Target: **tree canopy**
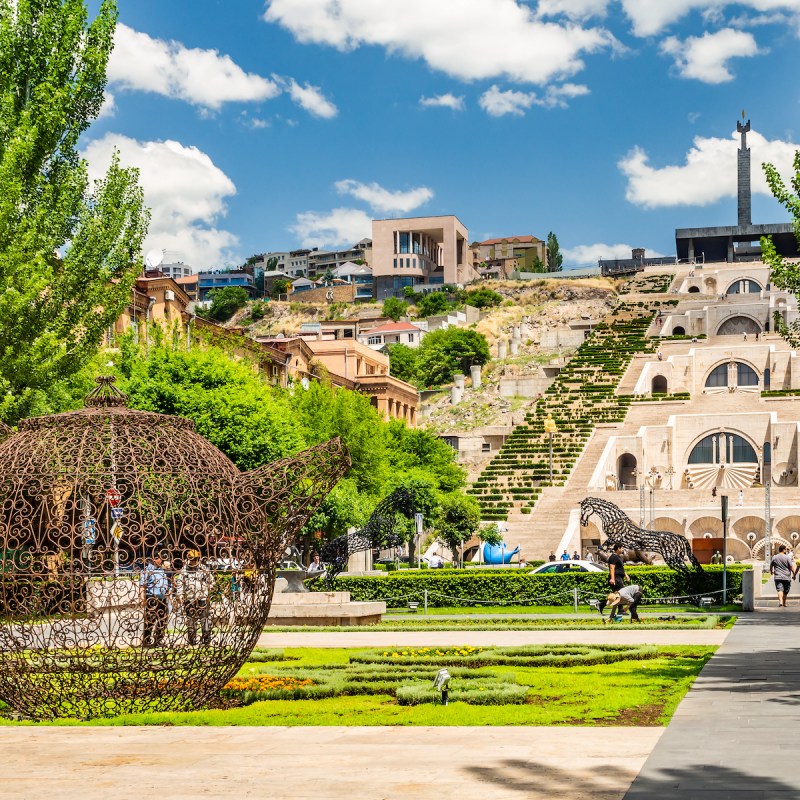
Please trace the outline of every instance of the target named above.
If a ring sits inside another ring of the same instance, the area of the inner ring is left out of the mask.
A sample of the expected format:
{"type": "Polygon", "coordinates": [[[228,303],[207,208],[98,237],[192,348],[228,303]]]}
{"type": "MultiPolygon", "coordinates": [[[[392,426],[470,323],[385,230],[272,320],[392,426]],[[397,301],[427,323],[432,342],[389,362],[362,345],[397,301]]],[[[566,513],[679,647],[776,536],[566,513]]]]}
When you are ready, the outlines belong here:
{"type": "Polygon", "coordinates": [[[424,317],[438,315],[446,313],[450,305],[445,294],[437,291],[438,292],[432,292],[421,297],[415,302],[417,310],[419,316],[424,317]]]}
{"type": "MultiPolygon", "coordinates": [[[[217,347],[195,346],[190,352],[165,340],[150,346],[149,354],[127,337],[123,342],[119,366],[122,389],[128,393],[132,407],[194,419],[197,430],[230,457],[240,469],[249,470],[339,435],[351,453],[352,467],[308,523],[307,532],[320,531],[327,536],[342,534],[349,526],[362,526],[378,501],[400,485],[410,487],[418,501],[417,510],[426,514],[426,524],[432,525],[438,513],[439,498],[464,488],[465,471],[455,463],[455,452],[439,438],[421,429],[409,429],[400,421],[385,422],[366,396],[313,381],[306,390],[297,384],[285,390],[268,384],[247,361],[233,359],[217,347]]],[[[413,528],[403,523],[403,534],[410,536],[413,528]]]]}
{"type": "Polygon", "coordinates": [[[383,316],[391,318],[395,322],[399,320],[407,311],[409,304],[405,301],[395,297],[390,297],[383,301],[382,312],[383,316]]]}
{"type": "Polygon", "coordinates": [[[450,327],[431,332],[426,335],[417,351],[415,374],[417,385],[427,387],[435,387],[451,382],[454,373],[469,373],[470,365],[482,365],[488,362],[490,358],[489,347],[485,337],[476,331],[464,328],[450,327]]]}
{"type": "Polygon", "coordinates": [[[136,170],[122,168],[116,155],[103,178],[90,187],[87,164],[78,151],[79,139],[100,112],[117,14],[114,0],[103,0],[96,18],[90,22],[83,0],[0,0],[0,267],[0,392],[0,415],[11,422],[35,410],[56,410],[65,390],[95,354],[104,333],[129,302],[131,287],[141,268],[140,252],[148,221],[136,170]]]}

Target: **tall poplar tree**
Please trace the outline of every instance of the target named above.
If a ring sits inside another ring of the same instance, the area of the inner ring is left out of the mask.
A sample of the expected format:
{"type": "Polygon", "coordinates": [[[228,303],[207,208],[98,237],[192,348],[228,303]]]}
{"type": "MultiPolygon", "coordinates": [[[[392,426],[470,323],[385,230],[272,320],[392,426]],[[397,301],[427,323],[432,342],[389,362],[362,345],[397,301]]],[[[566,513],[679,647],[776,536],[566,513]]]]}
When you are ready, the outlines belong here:
{"type": "Polygon", "coordinates": [[[0,417],[10,422],[42,405],[42,398],[80,371],[95,354],[104,332],[123,310],[140,267],[140,251],[149,220],[136,170],[122,168],[116,155],[104,177],[90,186],[87,164],[77,151],[80,138],[100,112],[117,17],[116,0],[103,0],[97,17],[90,22],[84,0],[0,0],[0,417]]]}
{"type": "MultiPolygon", "coordinates": [[[[800,151],[796,151],[793,162],[794,175],[791,180],[791,188],[787,187],[775,166],[767,162],[762,165],[770,189],[773,195],[789,212],[800,255],[800,151]]],[[[788,261],[777,252],[771,237],[762,237],[761,241],[763,261],[770,266],[770,282],[774,287],[791,292],[796,298],[800,299],[800,268],[796,262],[788,261]]],[[[777,331],[794,347],[800,346],[800,321],[795,321],[787,325],[780,312],[776,311],[774,320],[777,331]]]]}
{"type": "Polygon", "coordinates": [[[551,272],[562,271],[563,256],[561,253],[557,237],[555,233],[551,231],[548,234],[546,242],[546,253],[547,271],[551,272]]]}

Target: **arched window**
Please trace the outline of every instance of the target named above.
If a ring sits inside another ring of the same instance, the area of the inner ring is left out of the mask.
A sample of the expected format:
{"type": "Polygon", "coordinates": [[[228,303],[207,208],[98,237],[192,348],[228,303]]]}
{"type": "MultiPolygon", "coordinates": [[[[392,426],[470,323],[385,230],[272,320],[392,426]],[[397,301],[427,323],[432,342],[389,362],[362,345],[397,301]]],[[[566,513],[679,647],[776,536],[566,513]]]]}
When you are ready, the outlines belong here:
{"type": "Polygon", "coordinates": [[[689,455],[688,464],[757,463],[758,459],[754,448],[740,435],[732,433],[714,433],[703,438],[694,447],[689,455]]]}
{"type": "Polygon", "coordinates": [[[705,384],[706,388],[720,387],[724,387],[728,386],[728,364],[726,363],[718,366],[712,370],[707,379],[705,384]]]}
{"type": "MultiPolygon", "coordinates": [[[[736,385],[739,387],[759,387],[759,377],[757,372],[750,366],[742,362],[735,362],[736,368],[736,385]]],[[[728,387],[729,365],[727,362],[719,365],[713,369],[706,380],[705,387],[708,388],[728,387]]]]}
{"type": "Polygon", "coordinates": [[[685,328],[682,326],[674,326],[672,330],[672,335],[685,335],[686,333],[685,328]]]}
{"type": "Polygon", "coordinates": [[[697,286],[690,286],[688,290],[689,293],[699,293],[701,289],[697,286]]]}
{"type": "Polygon", "coordinates": [[[748,365],[737,361],[737,385],[741,387],[744,386],[759,386],[759,379],[758,374],[748,365]]]}
{"type": "Polygon", "coordinates": [[[651,394],[668,394],[668,383],[666,377],[659,375],[653,377],[651,384],[651,394]]]}
{"type": "Polygon", "coordinates": [[[756,281],[749,279],[744,279],[742,280],[736,281],[731,285],[727,291],[727,294],[750,293],[761,293],[761,286],[756,281]]]}

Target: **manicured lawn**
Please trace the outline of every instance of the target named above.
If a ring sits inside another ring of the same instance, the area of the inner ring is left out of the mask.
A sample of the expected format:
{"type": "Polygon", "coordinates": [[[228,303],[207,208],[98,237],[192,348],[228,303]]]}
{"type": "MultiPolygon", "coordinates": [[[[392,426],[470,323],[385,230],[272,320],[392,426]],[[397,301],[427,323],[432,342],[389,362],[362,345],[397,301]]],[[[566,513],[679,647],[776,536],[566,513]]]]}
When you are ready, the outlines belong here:
{"type": "MultiPolygon", "coordinates": [[[[481,689],[511,682],[529,688],[523,704],[477,705],[454,701],[447,707],[430,701],[419,705],[401,705],[377,675],[396,679],[402,669],[399,665],[378,663],[386,653],[361,649],[301,648],[269,653],[274,660],[247,663],[239,674],[244,680],[270,676],[319,677],[336,682],[336,676],[350,670],[350,680],[377,680],[382,689],[377,693],[338,696],[295,700],[279,699],[257,701],[241,707],[213,709],[187,713],[150,713],[81,722],[75,720],[59,721],[58,725],[245,725],[250,726],[309,725],[666,725],[676,706],[715,649],[713,647],[653,647],[650,653],[612,662],[568,666],[480,666],[474,669],[449,666],[456,689],[460,681],[481,689]]],[[[440,665],[433,654],[424,665],[405,667],[416,672],[417,685],[427,687],[440,665]]],[[[516,647],[512,654],[526,651],[516,647]]]]}
{"type": "MultiPolygon", "coordinates": [[[[430,607],[424,616],[447,615],[516,614],[575,614],[574,605],[548,606],[516,605],[484,605],[476,603],[475,605],[436,608],[430,607]]],[[[698,613],[705,610],[696,606],[687,604],[659,605],[639,605],[639,613],[666,613],[670,614],[691,613],[698,613]]],[[[419,617],[424,615],[421,603],[416,614],[411,614],[407,606],[387,609],[387,615],[400,615],[411,617],[419,617]]],[[[718,614],[723,613],[741,613],[741,604],[730,604],[723,606],[715,606],[711,609],[711,613],[718,614]]],[[[598,613],[587,605],[579,604],[578,609],[579,614],[598,613]]]]}

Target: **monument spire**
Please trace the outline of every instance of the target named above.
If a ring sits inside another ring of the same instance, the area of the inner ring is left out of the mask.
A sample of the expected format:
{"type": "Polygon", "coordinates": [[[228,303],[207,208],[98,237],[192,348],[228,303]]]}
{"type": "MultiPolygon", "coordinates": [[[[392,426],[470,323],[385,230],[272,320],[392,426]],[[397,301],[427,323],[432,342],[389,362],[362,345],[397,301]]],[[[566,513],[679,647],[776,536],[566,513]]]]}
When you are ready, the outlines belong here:
{"type": "Polygon", "coordinates": [[[750,120],[744,121],[746,112],[742,110],[742,122],[737,122],[737,132],[741,134],[741,143],[738,153],[738,166],[737,170],[738,182],[738,226],[751,226],[751,187],[750,152],[746,142],[746,135],[751,129],[750,120]]]}

